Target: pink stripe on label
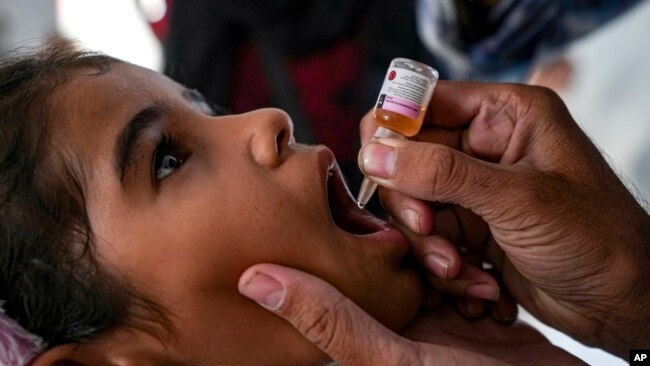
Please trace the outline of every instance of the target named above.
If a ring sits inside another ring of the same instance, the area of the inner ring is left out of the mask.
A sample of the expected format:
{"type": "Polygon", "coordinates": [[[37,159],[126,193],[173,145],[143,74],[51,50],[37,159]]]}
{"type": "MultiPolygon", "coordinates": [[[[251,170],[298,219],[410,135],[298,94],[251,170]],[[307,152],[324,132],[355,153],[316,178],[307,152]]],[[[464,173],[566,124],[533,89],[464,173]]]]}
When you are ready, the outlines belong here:
{"type": "Polygon", "coordinates": [[[399,97],[391,96],[386,96],[386,97],[381,108],[415,119],[418,115],[421,107],[417,104],[405,99],[399,97]]]}

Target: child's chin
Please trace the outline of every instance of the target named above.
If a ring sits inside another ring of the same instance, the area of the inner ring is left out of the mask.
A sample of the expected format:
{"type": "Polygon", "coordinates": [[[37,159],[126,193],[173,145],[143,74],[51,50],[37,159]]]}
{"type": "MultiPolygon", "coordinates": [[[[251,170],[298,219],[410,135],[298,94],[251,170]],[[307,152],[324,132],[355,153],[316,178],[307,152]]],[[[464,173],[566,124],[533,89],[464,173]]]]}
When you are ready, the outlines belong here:
{"type": "Polygon", "coordinates": [[[394,331],[399,331],[411,322],[416,316],[422,306],[423,296],[423,285],[421,279],[414,273],[412,278],[408,278],[407,282],[402,284],[399,291],[395,291],[389,296],[384,296],[383,305],[377,314],[376,318],[384,325],[388,328],[394,331]]]}

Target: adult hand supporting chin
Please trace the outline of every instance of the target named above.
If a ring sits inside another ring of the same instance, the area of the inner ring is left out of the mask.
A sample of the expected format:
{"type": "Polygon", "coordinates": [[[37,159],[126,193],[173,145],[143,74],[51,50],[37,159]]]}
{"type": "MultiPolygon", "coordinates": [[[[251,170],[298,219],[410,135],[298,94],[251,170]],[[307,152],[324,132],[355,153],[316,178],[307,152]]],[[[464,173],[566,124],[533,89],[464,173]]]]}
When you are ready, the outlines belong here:
{"type": "MultiPolygon", "coordinates": [[[[650,254],[650,218],[610,168],[599,152],[573,120],[560,99],[548,89],[518,85],[440,82],[433,95],[429,113],[421,132],[411,140],[382,139],[368,142],[376,126],[370,115],[365,116],[361,126],[363,146],[359,159],[364,173],[383,187],[380,191],[383,206],[393,218],[419,235],[438,235],[489,261],[501,275],[506,287],[516,300],[541,320],[590,345],[601,347],[624,357],[629,349],[650,345],[650,287],[646,278],[650,254]]],[[[455,281],[432,278],[435,286],[443,290],[455,281]]],[[[414,245],[417,258],[424,258],[430,248],[414,245]]]]}
{"type": "Polygon", "coordinates": [[[525,364],[533,362],[540,365],[583,365],[581,361],[549,343],[540,333],[525,324],[503,325],[488,317],[477,321],[467,320],[448,307],[433,313],[422,312],[405,330],[408,339],[386,328],[328,283],[317,277],[294,269],[272,264],[259,264],[251,267],[242,274],[239,281],[239,292],[288,321],[293,327],[332,359],[342,366],[409,365],[497,365],[513,363],[525,364]]]}

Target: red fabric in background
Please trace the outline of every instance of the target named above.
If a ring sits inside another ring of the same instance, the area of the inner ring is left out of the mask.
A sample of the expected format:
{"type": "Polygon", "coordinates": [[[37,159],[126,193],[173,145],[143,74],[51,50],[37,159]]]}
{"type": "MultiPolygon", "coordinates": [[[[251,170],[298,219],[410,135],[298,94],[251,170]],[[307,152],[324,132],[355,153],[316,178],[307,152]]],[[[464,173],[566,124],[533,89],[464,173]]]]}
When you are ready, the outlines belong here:
{"type": "Polygon", "coordinates": [[[166,0],[167,11],[163,17],[159,21],[155,22],[149,22],[151,28],[154,34],[162,44],[164,42],[168,33],[169,25],[169,17],[170,11],[172,4],[172,0],[166,0]]]}
{"type": "MultiPolygon", "coordinates": [[[[341,40],[331,47],[303,56],[290,58],[288,65],[289,75],[297,92],[300,106],[309,122],[315,139],[331,148],[340,161],[356,161],[356,152],[355,145],[358,134],[359,112],[354,107],[356,80],[360,72],[360,58],[359,47],[355,40],[341,40]]],[[[265,77],[259,57],[253,44],[244,47],[240,53],[233,80],[232,97],[232,111],[238,113],[269,106],[271,102],[269,85],[265,77]]]]}

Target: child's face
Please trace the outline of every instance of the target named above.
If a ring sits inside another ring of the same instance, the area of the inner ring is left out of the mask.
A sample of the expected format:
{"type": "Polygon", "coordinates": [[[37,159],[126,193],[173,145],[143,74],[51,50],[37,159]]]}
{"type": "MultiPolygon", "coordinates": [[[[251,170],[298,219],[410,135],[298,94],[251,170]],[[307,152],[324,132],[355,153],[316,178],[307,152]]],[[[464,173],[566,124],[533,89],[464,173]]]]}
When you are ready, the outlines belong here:
{"type": "MultiPolygon", "coordinates": [[[[334,215],[342,228],[351,223],[364,233],[359,235],[341,229],[332,218],[328,202],[328,187],[336,187],[340,179],[331,151],[321,146],[306,146],[293,143],[291,119],[280,110],[266,109],[245,114],[212,117],[204,113],[207,106],[194,94],[160,74],[131,65],[117,64],[101,76],[81,72],[54,93],[55,141],[82,180],[98,255],[105,264],[123,274],[131,284],[169,311],[175,332],[166,345],[169,357],[195,364],[301,364],[322,359],[323,355],[296,333],[289,324],[237,293],[238,277],[252,264],[268,262],[294,267],[325,279],[390,328],[399,328],[412,318],[420,303],[420,284],[417,275],[406,266],[407,242],[397,231],[357,210],[350,197],[330,191],[334,215]]],[[[165,351],[162,346],[152,341],[140,355],[165,351]]],[[[138,349],[137,345],[129,344],[127,349],[138,349]]]]}

